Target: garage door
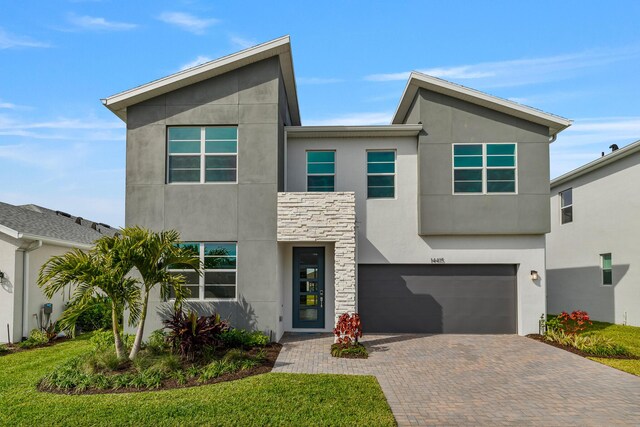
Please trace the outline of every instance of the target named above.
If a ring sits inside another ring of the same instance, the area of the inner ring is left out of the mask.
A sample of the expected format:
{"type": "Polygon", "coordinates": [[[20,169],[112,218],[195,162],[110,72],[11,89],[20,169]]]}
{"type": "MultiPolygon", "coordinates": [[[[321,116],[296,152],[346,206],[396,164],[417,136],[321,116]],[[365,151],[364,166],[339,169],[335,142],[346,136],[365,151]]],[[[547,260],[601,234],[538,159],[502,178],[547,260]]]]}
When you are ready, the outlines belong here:
{"type": "Polygon", "coordinates": [[[380,265],[360,264],[358,270],[358,308],[365,332],[449,333],[490,334],[510,334],[517,332],[516,283],[516,265],[440,265],[406,264],[380,265]]]}

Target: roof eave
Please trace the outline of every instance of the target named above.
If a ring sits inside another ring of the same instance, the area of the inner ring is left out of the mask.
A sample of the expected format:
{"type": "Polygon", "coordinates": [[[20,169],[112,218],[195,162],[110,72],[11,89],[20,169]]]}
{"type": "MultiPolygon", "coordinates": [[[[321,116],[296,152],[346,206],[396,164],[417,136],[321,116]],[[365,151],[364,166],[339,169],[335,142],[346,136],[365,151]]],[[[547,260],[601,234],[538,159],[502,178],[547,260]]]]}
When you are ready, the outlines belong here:
{"type": "Polygon", "coordinates": [[[412,71],[391,123],[396,124],[402,123],[405,119],[409,109],[419,89],[423,88],[488,108],[535,123],[543,125],[549,128],[549,136],[553,136],[571,125],[571,120],[551,114],[517,103],[437,78],[412,71]]]}
{"type": "Polygon", "coordinates": [[[289,36],[284,36],[279,38],[179,72],[131,89],[116,94],[102,100],[103,104],[126,123],[127,118],[126,111],[127,107],[198,82],[211,78],[270,57],[279,56],[291,117],[293,123],[300,123],[300,116],[289,36]]]}
{"type": "Polygon", "coordinates": [[[288,136],[296,138],[318,138],[341,137],[358,137],[409,136],[416,136],[423,129],[422,125],[408,124],[403,124],[399,125],[380,125],[358,126],[288,126],[284,128],[288,136]]]}

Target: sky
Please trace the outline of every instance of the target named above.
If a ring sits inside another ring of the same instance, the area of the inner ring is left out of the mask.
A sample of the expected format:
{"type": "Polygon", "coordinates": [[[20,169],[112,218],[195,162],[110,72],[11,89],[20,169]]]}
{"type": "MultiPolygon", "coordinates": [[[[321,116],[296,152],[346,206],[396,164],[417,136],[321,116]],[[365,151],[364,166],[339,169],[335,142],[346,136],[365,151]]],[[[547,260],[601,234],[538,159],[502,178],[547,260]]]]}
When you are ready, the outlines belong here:
{"type": "Polygon", "coordinates": [[[551,146],[551,177],[555,177],[599,157],[614,142],[621,147],[640,139],[640,4],[637,0],[604,2],[586,1],[301,1],[281,2],[275,1],[117,0],[0,0],[0,201],[15,204],[34,203],[116,226],[124,226],[125,160],[125,124],[102,105],[100,99],[192,66],[287,34],[291,35],[294,65],[303,125],[388,124],[398,103],[410,71],[416,70],[559,115],[575,121],[551,146]]]}

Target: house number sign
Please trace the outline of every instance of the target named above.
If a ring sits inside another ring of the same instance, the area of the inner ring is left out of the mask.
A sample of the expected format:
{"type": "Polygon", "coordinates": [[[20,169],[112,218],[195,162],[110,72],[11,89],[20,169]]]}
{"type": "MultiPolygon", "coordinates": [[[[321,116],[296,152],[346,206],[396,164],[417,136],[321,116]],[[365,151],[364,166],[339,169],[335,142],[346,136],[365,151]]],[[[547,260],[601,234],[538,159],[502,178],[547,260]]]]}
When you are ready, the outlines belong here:
{"type": "Polygon", "coordinates": [[[439,258],[431,258],[431,263],[434,264],[442,264],[446,263],[445,258],[441,258],[443,257],[439,258]]]}

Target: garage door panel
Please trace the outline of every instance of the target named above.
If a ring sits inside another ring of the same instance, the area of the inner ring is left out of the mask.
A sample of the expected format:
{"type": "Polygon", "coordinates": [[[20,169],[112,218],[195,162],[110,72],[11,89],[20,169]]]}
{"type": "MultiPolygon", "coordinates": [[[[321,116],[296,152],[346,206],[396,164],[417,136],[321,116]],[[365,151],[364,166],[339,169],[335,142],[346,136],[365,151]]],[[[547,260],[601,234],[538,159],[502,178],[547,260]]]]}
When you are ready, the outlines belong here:
{"type": "Polygon", "coordinates": [[[358,303],[364,330],[368,332],[454,333],[516,333],[516,267],[512,265],[359,265],[358,303]]]}

